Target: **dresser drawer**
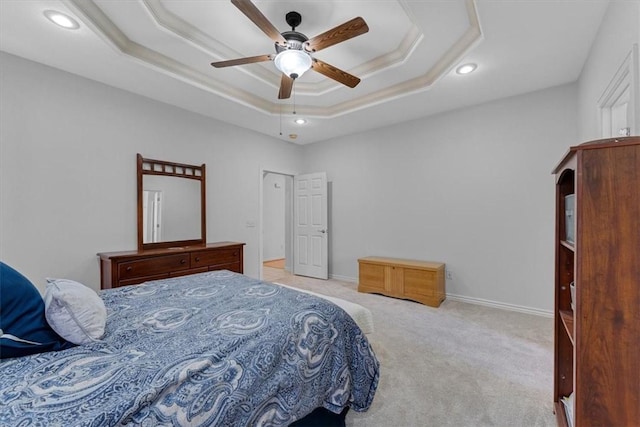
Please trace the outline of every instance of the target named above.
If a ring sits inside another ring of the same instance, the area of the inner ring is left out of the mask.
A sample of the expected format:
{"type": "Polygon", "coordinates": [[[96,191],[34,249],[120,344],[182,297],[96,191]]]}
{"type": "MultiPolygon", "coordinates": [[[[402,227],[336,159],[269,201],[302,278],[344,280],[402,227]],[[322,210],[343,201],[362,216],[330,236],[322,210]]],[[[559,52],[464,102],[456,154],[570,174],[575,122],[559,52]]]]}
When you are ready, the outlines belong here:
{"type": "Polygon", "coordinates": [[[222,270],[227,270],[239,273],[243,273],[241,266],[239,262],[235,262],[237,263],[222,264],[211,266],[208,267],[209,271],[222,270]]]}
{"type": "Polygon", "coordinates": [[[241,249],[233,248],[220,249],[207,251],[200,251],[191,253],[191,267],[193,268],[205,266],[212,266],[239,262],[241,249]]]}
{"type": "Polygon", "coordinates": [[[186,270],[174,271],[169,274],[170,277],[176,277],[206,272],[209,270],[205,267],[202,268],[198,268],[186,270]]]}
{"type": "Polygon", "coordinates": [[[131,285],[138,284],[150,281],[164,279],[169,278],[169,273],[159,274],[150,276],[138,277],[124,280],[120,280],[114,287],[126,286],[131,285]]]}
{"type": "Polygon", "coordinates": [[[133,278],[157,275],[161,273],[167,273],[182,270],[188,270],[190,267],[189,253],[154,257],[145,259],[120,263],[118,268],[119,280],[123,280],[133,278]]]}

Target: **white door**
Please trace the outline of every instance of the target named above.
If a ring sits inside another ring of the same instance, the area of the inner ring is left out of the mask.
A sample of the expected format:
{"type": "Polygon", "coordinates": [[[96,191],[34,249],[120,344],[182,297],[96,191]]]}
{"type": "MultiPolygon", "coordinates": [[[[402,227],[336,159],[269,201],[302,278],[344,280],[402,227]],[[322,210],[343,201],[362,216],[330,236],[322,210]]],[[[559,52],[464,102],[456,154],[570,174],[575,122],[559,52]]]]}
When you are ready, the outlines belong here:
{"type": "Polygon", "coordinates": [[[611,111],[611,123],[612,123],[610,136],[614,137],[623,136],[630,136],[630,121],[629,116],[628,99],[625,99],[618,102],[612,106],[611,111]]]}
{"type": "Polygon", "coordinates": [[[606,103],[600,107],[601,112],[602,134],[602,138],[612,138],[631,135],[632,111],[630,107],[631,93],[631,86],[627,84],[620,87],[616,87],[615,92],[609,95],[606,103]]]}
{"type": "Polygon", "coordinates": [[[328,255],[327,180],[325,172],[314,173],[294,176],[294,274],[323,279],[328,279],[328,255]]]}

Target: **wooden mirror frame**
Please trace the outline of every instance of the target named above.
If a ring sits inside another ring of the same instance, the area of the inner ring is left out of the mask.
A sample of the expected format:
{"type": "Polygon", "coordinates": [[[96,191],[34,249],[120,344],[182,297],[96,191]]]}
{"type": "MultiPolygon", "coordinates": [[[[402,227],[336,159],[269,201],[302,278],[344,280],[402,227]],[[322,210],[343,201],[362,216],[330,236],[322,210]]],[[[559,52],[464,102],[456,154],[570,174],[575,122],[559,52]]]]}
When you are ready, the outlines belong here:
{"type": "Polygon", "coordinates": [[[144,250],[168,248],[173,247],[196,246],[204,246],[206,242],[206,178],[205,174],[206,170],[205,164],[198,166],[145,158],[139,153],[137,155],[137,218],[138,250],[144,250]],[[167,241],[152,243],[143,243],[144,228],[143,217],[143,175],[157,175],[190,179],[196,180],[200,182],[201,220],[201,239],[171,241],[167,241]]]}

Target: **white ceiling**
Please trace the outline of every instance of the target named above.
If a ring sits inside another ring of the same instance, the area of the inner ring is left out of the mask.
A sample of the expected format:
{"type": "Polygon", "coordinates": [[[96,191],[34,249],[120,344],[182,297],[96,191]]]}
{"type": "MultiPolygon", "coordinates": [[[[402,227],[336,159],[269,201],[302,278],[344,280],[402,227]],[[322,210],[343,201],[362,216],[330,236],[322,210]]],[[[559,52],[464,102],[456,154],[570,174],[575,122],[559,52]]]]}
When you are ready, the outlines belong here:
{"type": "Polygon", "coordinates": [[[281,31],[289,30],[284,15],[293,9],[302,15],[302,23],[296,30],[312,37],[360,15],[367,22],[370,32],[313,54],[317,58],[363,79],[353,90],[310,70],[295,82],[294,95],[289,100],[277,100],[280,76],[272,61],[218,69],[211,67],[210,62],[274,53],[273,42],[228,0],[78,0],[52,1],[0,0],[0,50],[271,136],[300,144],[307,144],[475,104],[571,82],[578,78],[607,6],[609,0],[334,0],[283,1],[255,0],[254,5],[281,31]],[[44,10],[62,11],[80,21],[79,30],[65,30],[45,19],[44,10]],[[478,63],[478,69],[468,76],[457,75],[454,68],[465,62],[478,63]],[[305,117],[309,122],[302,126],[293,123],[295,117],[305,117]]]}

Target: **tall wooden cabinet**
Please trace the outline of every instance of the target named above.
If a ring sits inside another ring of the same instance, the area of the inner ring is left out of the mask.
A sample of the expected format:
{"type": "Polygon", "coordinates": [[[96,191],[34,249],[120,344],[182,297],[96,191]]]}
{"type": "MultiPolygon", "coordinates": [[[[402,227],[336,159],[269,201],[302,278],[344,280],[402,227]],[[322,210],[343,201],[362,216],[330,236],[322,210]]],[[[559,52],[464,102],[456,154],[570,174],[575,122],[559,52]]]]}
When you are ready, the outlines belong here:
{"type": "Polygon", "coordinates": [[[556,177],[555,310],[554,381],[554,408],[559,426],[568,426],[567,415],[561,399],[573,393],[574,409],[572,416],[574,426],[640,427],[640,136],[590,142],[572,147],[554,171],[556,177]],[[576,286],[572,309],[571,283],[576,286]]]}

